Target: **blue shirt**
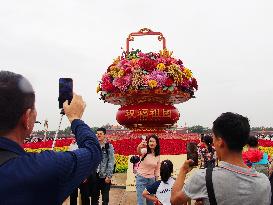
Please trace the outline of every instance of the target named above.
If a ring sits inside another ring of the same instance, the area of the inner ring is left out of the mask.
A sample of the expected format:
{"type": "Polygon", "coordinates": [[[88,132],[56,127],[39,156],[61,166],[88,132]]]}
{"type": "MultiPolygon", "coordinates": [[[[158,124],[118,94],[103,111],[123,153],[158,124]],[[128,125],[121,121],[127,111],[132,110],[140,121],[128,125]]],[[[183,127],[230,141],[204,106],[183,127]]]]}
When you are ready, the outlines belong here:
{"type": "Polygon", "coordinates": [[[268,155],[269,154],[265,153],[264,152],[263,157],[259,162],[253,163],[255,166],[255,164],[262,165],[267,165],[269,163],[268,159],[268,155]]]}
{"type": "Polygon", "coordinates": [[[79,149],[74,151],[64,152],[45,151],[40,153],[26,153],[20,145],[4,137],[0,137],[0,148],[14,152],[19,155],[15,158],[10,160],[0,166],[0,205],[60,205],[84,179],[88,177],[92,171],[96,170],[102,158],[102,154],[99,142],[96,136],[86,124],[80,120],[74,120],[71,125],[72,132],[75,134],[76,139],[79,149]]]}

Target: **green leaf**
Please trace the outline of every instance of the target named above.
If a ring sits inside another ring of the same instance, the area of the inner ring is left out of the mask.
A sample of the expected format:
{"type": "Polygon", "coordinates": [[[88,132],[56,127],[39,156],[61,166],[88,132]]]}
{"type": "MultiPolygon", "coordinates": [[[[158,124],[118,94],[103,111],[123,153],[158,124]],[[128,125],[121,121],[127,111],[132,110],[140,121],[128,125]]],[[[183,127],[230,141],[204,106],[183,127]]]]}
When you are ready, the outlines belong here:
{"type": "Polygon", "coordinates": [[[148,74],[148,72],[144,70],[143,71],[142,70],[143,74],[148,74]]]}
{"type": "Polygon", "coordinates": [[[169,91],[173,91],[174,89],[174,87],[172,86],[168,88],[169,91]]]}

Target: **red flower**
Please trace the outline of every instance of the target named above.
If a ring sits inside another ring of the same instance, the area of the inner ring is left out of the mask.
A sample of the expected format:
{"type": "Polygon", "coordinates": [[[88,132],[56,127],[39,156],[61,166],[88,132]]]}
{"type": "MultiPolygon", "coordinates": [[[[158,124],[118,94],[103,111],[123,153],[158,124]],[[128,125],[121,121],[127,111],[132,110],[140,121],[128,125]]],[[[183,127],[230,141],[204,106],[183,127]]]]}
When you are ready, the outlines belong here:
{"type": "Polygon", "coordinates": [[[156,67],[157,65],[157,61],[147,58],[142,58],[144,59],[141,59],[138,61],[138,65],[141,66],[139,67],[149,72],[153,71],[156,67]]]}
{"type": "Polygon", "coordinates": [[[183,63],[181,59],[180,58],[177,62],[178,65],[183,65],[183,63]]]}
{"type": "Polygon", "coordinates": [[[173,79],[169,77],[170,78],[167,78],[165,82],[165,86],[169,87],[172,86],[173,82],[174,83],[173,79]]]}
{"type": "Polygon", "coordinates": [[[243,152],[242,156],[245,163],[249,162],[248,161],[253,163],[258,162],[263,158],[263,152],[259,151],[261,150],[253,149],[251,149],[245,152],[243,152]]]}
{"type": "Polygon", "coordinates": [[[198,90],[198,86],[197,81],[195,78],[192,78],[191,81],[191,86],[197,90],[198,90]]]}
{"type": "Polygon", "coordinates": [[[101,85],[101,87],[103,91],[110,92],[114,90],[115,88],[113,84],[109,81],[104,81],[101,85]]]}

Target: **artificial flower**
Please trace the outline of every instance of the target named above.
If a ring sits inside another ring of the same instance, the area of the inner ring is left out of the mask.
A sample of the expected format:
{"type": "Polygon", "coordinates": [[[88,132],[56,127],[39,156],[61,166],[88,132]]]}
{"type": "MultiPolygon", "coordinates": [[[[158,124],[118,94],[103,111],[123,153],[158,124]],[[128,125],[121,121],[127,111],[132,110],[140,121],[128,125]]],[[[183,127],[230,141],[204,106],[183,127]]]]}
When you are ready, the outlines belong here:
{"type": "Polygon", "coordinates": [[[181,71],[179,66],[175,64],[171,64],[173,65],[168,66],[168,71],[169,75],[173,77],[175,83],[180,84],[178,83],[182,82],[182,79],[183,75],[182,71],[181,71]]]}
{"type": "Polygon", "coordinates": [[[115,88],[113,84],[111,83],[113,82],[105,81],[101,84],[101,87],[102,91],[111,92],[115,90],[115,88]]]}
{"type": "Polygon", "coordinates": [[[119,55],[115,60],[114,58],[113,65],[116,65],[120,62],[121,58],[119,55]]]}
{"type": "Polygon", "coordinates": [[[99,84],[96,89],[96,91],[98,94],[101,90],[101,88],[99,84]]]}
{"type": "Polygon", "coordinates": [[[120,69],[119,67],[115,66],[111,66],[110,69],[109,73],[111,77],[112,76],[114,78],[118,77],[120,69]]]}
{"type": "Polygon", "coordinates": [[[125,70],[120,69],[117,74],[117,78],[118,76],[119,78],[123,76],[125,72],[123,71],[125,70]]]}
{"type": "Polygon", "coordinates": [[[197,82],[195,78],[192,78],[191,81],[191,86],[197,90],[198,90],[198,86],[197,82]]]}
{"type": "Polygon", "coordinates": [[[188,93],[193,97],[194,91],[198,89],[198,85],[196,79],[192,77],[192,72],[187,68],[183,67],[183,62],[179,59],[173,58],[171,52],[165,49],[157,53],[152,52],[148,53],[143,53],[139,50],[132,51],[128,53],[123,52],[121,56],[117,57],[109,67],[108,66],[107,72],[102,78],[100,83],[100,87],[97,88],[97,92],[101,91],[101,99],[105,99],[105,96],[114,92],[122,92],[133,89],[134,90],[143,90],[156,87],[160,90],[161,89],[165,90],[167,89],[178,90],[178,89],[188,93]]]}
{"type": "Polygon", "coordinates": [[[191,70],[187,69],[189,68],[184,68],[183,72],[186,78],[189,79],[192,77],[192,73],[191,70]]]}
{"type": "Polygon", "coordinates": [[[149,59],[150,58],[141,58],[140,60],[139,58],[138,64],[140,68],[149,72],[153,71],[156,67],[157,65],[157,61],[149,59]]]}
{"type": "Polygon", "coordinates": [[[158,63],[160,64],[157,64],[156,68],[161,71],[164,71],[166,67],[163,63],[158,63]]]}
{"type": "Polygon", "coordinates": [[[137,89],[143,84],[142,71],[141,69],[137,69],[139,70],[134,70],[132,74],[132,87],[135,89],[137,89]]]}
{"type": "Polygon", "coordinates": [[[258,162],[263,158],[263,152],[257,149],[250,149],[247,151],[242,153],[242,157],[245,163],[249,162],[253,163],[258,162]]]}
{"type": "Polygon", "coordinates": [[[168,78],[167,73],[159,70],[154,70],[154,72],[153,70],[149,76],[150,81],[151,80],[155,80],[157,83],[157,87],[162,87],[165,83],[166,79],[168,78]]]}
{"type": "Polygon", "coordinates": [[[127,75],[119,78],[115,78],[113,81],[113,85],[118,88],[119,88],[119,90],[123,92],[126,91],[126,90],[131,83],[132,79],[132,76],[131,75],[127,75]]]}
{"type": "Polygon", "coordinates": [[[169,87],[172,86],[174,82],[172,78],[168,77],[170,78],[167,78],[165,82],[165,86],[169,87]]]}
{"type": "Polygon", "coordinates": [[[168,58],[172,56],[173,52],[171,51],[166,50],[168,49],[164,49],[160,51],[160,56],[166,58],[168,58]]]}
{"type": "Polygon", "coordinates": [[[157,81],[155,80],[150,80],[149,79],[148,84],[151,88],[153,88],[157,87],[157,81]]]}
{"type": "Polygon", "coordinates": [[[183,64],[182,60],[180,58],[177,62],[178,65],[182,66],[183,64]]]}

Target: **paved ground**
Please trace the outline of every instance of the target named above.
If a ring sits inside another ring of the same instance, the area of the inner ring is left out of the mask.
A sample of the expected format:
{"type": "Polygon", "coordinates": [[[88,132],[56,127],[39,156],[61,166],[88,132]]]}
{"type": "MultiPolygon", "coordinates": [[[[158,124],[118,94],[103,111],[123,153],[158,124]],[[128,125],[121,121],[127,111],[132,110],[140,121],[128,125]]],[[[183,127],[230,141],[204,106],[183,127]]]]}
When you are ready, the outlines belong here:
{"type": "MultiPolygon", "coordinates": [[[[109,205],[136,205],[136,192],[127,192],[125,189],[126,177],[126,173],[122,173],[124,174],[115,174],[113,180],[113,185],[110,191],[110,201],[109,205]]],[[[69,199],[68,199],[62,204],[65,205],[69,205],[69,199]]],[[[79,200],[79,205],[81,204],[79,200]]]]}

